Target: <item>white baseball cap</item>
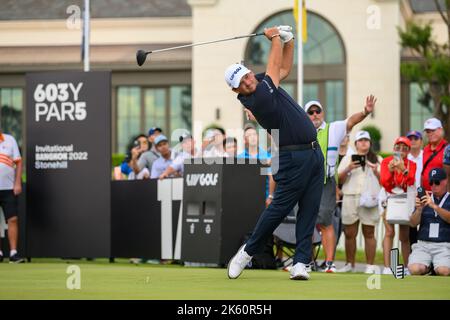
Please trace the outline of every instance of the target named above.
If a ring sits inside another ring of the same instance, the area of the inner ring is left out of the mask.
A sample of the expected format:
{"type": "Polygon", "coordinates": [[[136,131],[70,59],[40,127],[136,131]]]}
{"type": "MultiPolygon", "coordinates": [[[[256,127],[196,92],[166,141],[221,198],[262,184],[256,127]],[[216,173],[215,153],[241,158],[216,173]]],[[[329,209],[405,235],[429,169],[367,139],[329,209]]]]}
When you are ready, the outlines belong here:
{"type": "Polygon", "coordinates": [[[424,130],[428,130],[427,129],[431,130],[435,130],[439,128],[442,128],[442,124],[440,120],[436,118],[431,118],[427,120],[426,120],[424,124],[424,130]]]}
{"type": "Polygon", "coordinates": [[[251,72],[248,68],[239,63],[235,63],[228,67],[225,72],[225,80],[230,87],[233,88],[238,88],[240,84],[240,82],[243,76],[251,72]]]}
{"type": "Polygon", "coordinates": [[[320,108],[322,111],[323,109],[323,108],[320,102],[318,101],[317,101],[314,100],[310,101],[306,104],[304,108],[305,112],[307,112],[312,106],[316,106],[320,108]]]}
{"type": "Polygon", "coordinates": [[[366,139],[371,140],[371,138],[369,132],[365,131],[361,130],[363,131],[358,131],[355,136],[355,141],[358,141],[362,139],[366,139]]]}
{"type": "Polygon", "coordinates": [[[206,131],[204,135],[204,139],[210,140],[214,138],[216,136],[222,133],[219,130],[215,129],[209,129],[207,130],[206,131]]]}

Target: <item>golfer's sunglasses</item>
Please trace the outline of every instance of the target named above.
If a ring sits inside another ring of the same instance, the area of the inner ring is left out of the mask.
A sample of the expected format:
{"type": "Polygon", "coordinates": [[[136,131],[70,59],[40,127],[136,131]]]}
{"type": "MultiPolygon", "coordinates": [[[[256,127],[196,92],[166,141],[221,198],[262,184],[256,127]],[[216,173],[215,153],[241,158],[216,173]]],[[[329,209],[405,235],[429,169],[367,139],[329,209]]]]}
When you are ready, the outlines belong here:
{"type": "Polygon", "coordinates": [[[309,110],[307,113],[312,116],[313,115],[316,113],[317,114],[321,114],[322,110],[321,109],[318,109],[314,110],[309,110]]]}
{"type": "Polygon", "coordinates": [[[436,185],[437,186],[439,186],[440,185],[440,181],[431,181],[429,182],[430,186],[436,185]]]}

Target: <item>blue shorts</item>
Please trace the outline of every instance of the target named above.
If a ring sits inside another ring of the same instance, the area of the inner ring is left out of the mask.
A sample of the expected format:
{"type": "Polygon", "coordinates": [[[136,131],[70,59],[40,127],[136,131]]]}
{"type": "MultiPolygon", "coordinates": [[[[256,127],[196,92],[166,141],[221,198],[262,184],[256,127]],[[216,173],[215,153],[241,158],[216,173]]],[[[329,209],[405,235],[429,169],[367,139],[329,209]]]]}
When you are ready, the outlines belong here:
{"type": "Polygon", "coordinates": [[[450,165],[450,143],[446,148],[444,152],[444,157],[443,164],[448,165],[450,165]]]}

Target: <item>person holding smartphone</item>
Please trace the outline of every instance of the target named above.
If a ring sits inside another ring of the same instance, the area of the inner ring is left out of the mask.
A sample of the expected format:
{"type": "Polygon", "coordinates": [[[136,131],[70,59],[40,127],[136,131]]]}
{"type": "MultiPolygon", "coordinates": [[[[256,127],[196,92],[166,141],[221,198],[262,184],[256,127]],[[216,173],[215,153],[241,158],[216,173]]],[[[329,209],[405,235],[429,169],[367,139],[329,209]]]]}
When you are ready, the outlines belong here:
{"type": "Polygon", "coordinates": [[[416,199],[416,209],[409,220],[412,226],[419,226],[418,242],[413,245],[411,255],[409,260],[408,269],[412,275],[424,275],[431,271],[431,267],[433,266],[435,273],[440,276],[450,276],[450,195],[447,191],[448,180],[445,171],[441,168],[431,168],[428,178],[432,191],[420,194],[416,199]]]}
{"type": "MultiPolygon", "coordinates": [[[[418,189],[421,185],[421,179],[423,167],[423,137],[420,131],[413,130],[408,132],[406,136],[411,142],[411,147],[410,152],[408,155],[408,159],[416,163],[416,168],[415,185],[418,189]]],[[[410,231],[409,235],[410,239],[410,244],[412,245],[417,242],[417,227],[410,227],[410,231]]]]}
{"type": "Polygon", "coordinates": [[[134,137],[133,137],[127,147],[127,153],[125,158],[121,165],[121,173],[127,176],[132,179],[135,179],[135,177],[141,170],[134,172],[133,167],[134,163],[139,159],[142,154],[149,150],[149,145],[146,134],[140,134],[134,137]]]}
{"type": "Polygon", "coordinates": [[[216,157],[225,157],[225,150],[223,146],[223,142],[226,138],[226,134],[224,129],[220,127],[211,127],[205,131],[202,146],[203,157],[207,158],[216,157]]]}
{"type": "MultiPolygon", "coordinates": [[[[394,155],[386,158],[382,161],[381,168],[380,181],[387,194],[397,194],[406,193],[408,188],[415,185],[416,164],[407,158],[411,147],[411,143],[409,139],[405,137],[398,137],[394,144],[394,155]]],[[[383,243],[384,261],[385,268],[384,266],[383,274],[392,274],[390,267],[390,252],[392,248],[395,234],[394,225],[387,223],[385,215],[383,217],[385,228],[385,234],[383,243]]],[[[399,238],[401,242],[402,253],[404,264],[407,265],[410,252],[409,231],[409,225],[400,225],[400,229],[399,238]]]]}
{"type": "Polygon", "coordinates": [[[366,260],[367,264],[365,273],[374,273],[376,269],[374,263],[376,250],[375,227],[379,221],[379,215],[377,206],[369,208],[360,205],[361,195],[368,183],[374,183],[376,188],[380,189],[379,180],[380,176],[379,172],[381,163],[383,159],[372,151],[372,147],[370,134],[366,131],[360,131],[356,133],[355,144],[357,154],[344,156],[338,168],[339,182],[343,184],[342,189],[343,194],[342,213],[342,222],[344,226],[346,261],[346,265],[337,272],[354,272],[355,265],[356,243],[356,239],[360,222],[362,226],[362,230],[365,241],[366,260]]]}

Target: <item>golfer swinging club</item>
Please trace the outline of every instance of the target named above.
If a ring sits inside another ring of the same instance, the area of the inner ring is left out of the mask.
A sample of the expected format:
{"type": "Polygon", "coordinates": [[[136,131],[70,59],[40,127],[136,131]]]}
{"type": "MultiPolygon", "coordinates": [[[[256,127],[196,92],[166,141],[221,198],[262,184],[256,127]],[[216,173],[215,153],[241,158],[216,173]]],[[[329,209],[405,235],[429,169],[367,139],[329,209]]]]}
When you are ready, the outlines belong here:
{"type": "Polygon", "coordinates": [[[294,46],[292,28],[288,26],[281,26],[265,29],[264,34],[271,43],[271,48],[265,73],[256,75],[241,64],[233,64],[225,71],[225,80],[234,92],[238,93],[237,97],[244,106],[251,111],[258,123],[270,133],[275,129],[279,129],[279,171],[273,176],[278,185],[272,203],[262,213],[250,238],[230,261],[228,265],[228,278],[233,279],[238,278],[254,254],[262,252],[264,244],[276,228],[294,207],[298,203],[300,214],[297,218],[296,227],[296,249],[294,259],[294,264],[290,272],[290,280],[308,280],[310,277],[305,266],[310,262],[313,230],[318,212],[322,193],[324,177],[324,159],[318,143],[316,131],[312,122],[305,112],[287,92],[279,87],[280,81],[286,78],[291,70],[293,62],[294,46]]]}

